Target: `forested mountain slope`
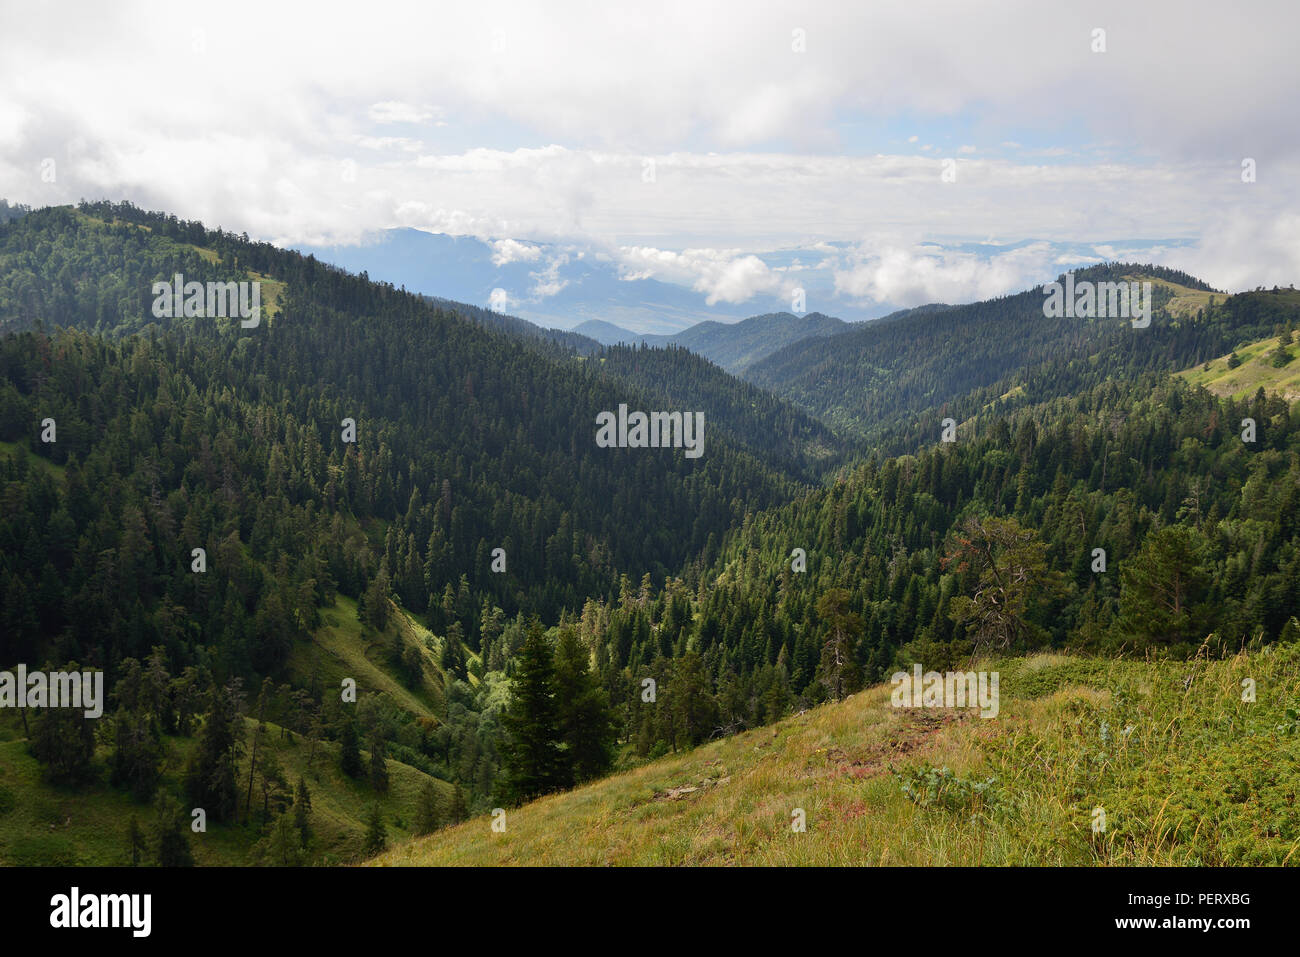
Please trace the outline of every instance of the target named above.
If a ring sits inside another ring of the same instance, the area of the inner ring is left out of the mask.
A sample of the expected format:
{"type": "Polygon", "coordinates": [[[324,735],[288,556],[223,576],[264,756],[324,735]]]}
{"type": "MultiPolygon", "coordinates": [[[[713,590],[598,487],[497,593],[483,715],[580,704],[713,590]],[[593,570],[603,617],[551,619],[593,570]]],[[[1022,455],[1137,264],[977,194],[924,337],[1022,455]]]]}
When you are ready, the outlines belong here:
{"type": "Polygon", "coordinates": [[[801,316],[783,312],[749,317],[735,322],[703,321],[675,334],[649,334],[635,333],[601,320],[588,320],[574,330],[608,345],[642,345],[684,347],[712,361],[730,372],[738,374],[748,367],[785,346],[812,337],[835,336],[853,328],[853,324],[819,313],[812,313],[801,316]]]}
{"type": "MultiPolygon", "coordinates": [[[[1127,318],[1084,319],[1044,317],[1044,287],[964,306],[921,308],[893,318],[859,324],[839,336],[801,340],[746,368],[745,378],[790,400],[832,426],[870,436],[873,440],[927,412],[935,412],[967,396],[990,402],[1023,379],[1037,378],[1053,383],[1065,363],[1092,358],[1108,350],[1119,355],[1126,368],[1101,367],[1112,373],[1158,367],[1170,371],[1221,353],[1220,345],[1236,325],[1252,321],[1234,312],[1174,320],[1164,310],[1176,293],[1158,280],[1153,285],[1153,320],[1148,328],[1133,328],[1127,318]]],[[[1118,281],[1134,275],[1175,280],[1193,288],[1209,288],[1187,275],[1158,267],[1109,264],[1075,272],[1076,282],[1118,281]]],[[[1053,395],[1072,394],[1080,381],[1078,375],[1060,383],[1053,395]]]]}
{"type": "MultiPolygon", "coordinates": [[[[103,668],[114,695],[136,662],[156,661],[164,698],[185,695],[211,728],[219,715],[247,716],[267,680],[279,698],[305,693],[327,739],[342,743],[360,719],[325,710],[330,686],[355,678],[366,701],[378,695],[382,717],[360,722],[374,749],[465,786],[467,807],[492,800],[505,676],[534,616],[549,623],[594,597],[618,595],[624,579],[659,579],[711,547],[750,511],[785,500],[840,450],[826,428],[682,350],[583,356],[550,341],[482,327],[406,293],[283,251],[126,205],[41,209],[0,229],[0,478],[8,503],[0,527],[3,660],[103,668]],[[704,457],[687,459],[681,449],[606,449],[595,446],[596,413],[619,408],[705,412],[704,457]],[[189,282],[262,282],[263,315],[250,329],[234,318],[155,318],[153,284],[180,273],[189,282]],[[392,600],[421,622],[390,614],[392,600]],[[393,632],[393,620],[410,622],[408,635],[393,632]]],[[[105,752],[81,738],[90,725],[41,724],[32,752],[49,765],[50,780],[167,780],[155,763],[177,719],[170,705],[117,711],[113,725],[138,744],[105,752]]]]}
{"type": "MultiPolygon", "coordinates": [[[[0,661],[103,668],[113,695],[110,721],[99,729],[74,715],[3,727],[39,765],[40,788],[98,788],[208,802],[218,822],[284,830],[291,812],[236,730],[271,723],[331,744],[333,759],[381,805],[385,753],[416,774],[444,779],[421,803],[455,801],[442,820],[527,798],[841,697],[914,661],[936,668],[980,655],[1052,648],[1182,658],[1206,644],[1212,654],[1295,637],[1300,599],[1300,423],[1284,397],[1214,395],[1168,373],[1300,326],[1300,295],[1282,289],[1199,303],[1195,279],[1170,272],[1156,301],[1193,304],[1134,330],[1126,320],[1044,320],[1041,290],[967,307],[928,308],[831,338],[828,387],[805,369],[791,393],[872,442],[868,459],[811,415],[681,348],[578,348],[470,316],[289,252],[120,204],[31,211],[0,231],[0,661]],[[705,413],[705,454],[596,446],[596,415],[620,407],[705,413]],[[264,314],[251,329],[234,318],[155,318],[152,286],[180,272],[186,280],[262,282],[264,314]],[[358,684],[356,707],[339,706],[348,679],[358,684]],[[260,817],[244,788],[268,788],[260,817]],[[938,414],[956,421],[944,442],[938,414]]],[[[355,817],[335,833],[349,847],[362,825],[355,817]]],[[[1089,272],[1093,280],[1133,274],[1119,264],[1089,272]]]]}

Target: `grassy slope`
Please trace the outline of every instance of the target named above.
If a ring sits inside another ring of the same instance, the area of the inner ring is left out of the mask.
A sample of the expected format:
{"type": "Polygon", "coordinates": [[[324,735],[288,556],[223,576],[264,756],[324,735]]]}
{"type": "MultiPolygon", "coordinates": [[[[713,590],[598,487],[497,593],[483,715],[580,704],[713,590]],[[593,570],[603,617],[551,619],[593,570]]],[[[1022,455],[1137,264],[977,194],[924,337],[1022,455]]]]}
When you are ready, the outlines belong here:
{"type": "Polygon", "coordinates": [[[1300,861],[1300,749],[1294,709],[1300,704],[1300,647],[1294,645],[1207,664],[1094,661],[1051,655],[1001,662],[1001,714],[985,721],[970,713],[891,708],[889,685],[876,686],[848,699],[509,811],[505,833],[495,833],[483,817],[391,849],[371,862],[382,865],[652,865],[656,864],[847,865],[1003,865],[1294,863],[1300,861]],[[936,799],[925,807],[906,796],[892,768],[946,768],[969,782],[996,780],[985,801],[936,775],[936,799]],[[1257,682],[1257,702],[1241,702],[1241,680],[1250,677],[1257,682]],[[1096,806],[1107,813],[1107,830],[1094,836],[1091,825],[1096,806]],[[795,807],[806,811],[807,831],[796,834],[790,825],[795,807]]]}
{"type": "MultiPolygon", "coordinates": [[[[117,865],[129,863],[125,838],[128,820],[134,814],[147,835],[156,817],[152,806],[135,803],[125,792],[107,785],[107,773],[101,775],[102,783],[78,792],[44,784],[37,761],[27,754],[25,741],[15,737],[0,743],[0,865],[117,865]]],[[[282,738],[279,727],[269,724],[258,754],[273,753],[291,786],[303,775],[312,796],[313,860],[319,863],[340,863],[360,855],[369,805],[377,799],[391,840],[410,836],[418,793],[430,777],[391,758],[387,761],[390,783],[388,795],[376,795],[367,782],[350,780],[339,771],[337,744],[320,742],[310,771],[307,767],[309,744],[302,737],[282,738]]],[[[209,822],[206,834],[188,834],[196,862],[201,865],[249,864],[249,853],[260,836],[256,828],[209,822]]],[[[185,764],[199,739],[166,738],[169,756],[162,789],[180,797],[185,764]]],[[[241,763],[241,814],[247,785],[247,755],[241,763]]],[[[444,805],[450,800],[451,785],[436,780],[444,805]]],[[[245,743],[251,745],[255,722],[245,719],[245,743]]],[[[253,803],[257,818],[261,791],[255,784],[253,803]]],[[[106,761],[109,748],[101,746],[96,758],[106,761]]]]}
{"type": "MultiPolygon", "coordinates": [[[[61,481],[65,479],[66,473],[66,466],[57,464],[33,452],[26,444],[0,441],[0,456],[7,457],[21,455],[25,457],[29,467],[35,466],[44,469],[61,481]]],[[[39,437],[39,427],[35,431],[39,437]]]]}
{"type": "Polygon", "coordinates": [[[1155,285],[1170,290],[1174,297],[1168,301],[1165,307],[1169,315],[1180,316],[1194,315],[1197,311],[1206,307],[1212,299],[1217,302],[1223,302],[1225,294],[1196,289],[1167,280],[1144,275],[1130,275],[1125,277],[1126,281],[1150,281],[1155,285]]]}
{"type": "Polygon", "coordinates": [[[339,689],[344,678],[354,678],[360,690],[385,692],[401,707],[419,717],[441,715],[445,710],[442,692],[442,676],[434,655],[424,644],[424,639],[431,636],[430,632],[397,609],[392,610],[393,620],[382,635],[372,633],[365,635],[358,619],[355,600],[339,594],[333,607],[322,609],[323,624],[310,641],[296,643],[290,654],[289,667],[297,680],[310,685],[314,677],[323,689],[339,689]],[[393,675],[389,659],[389,650],[395,634],[399,629],[407,643],[417,643],[423,651],[425,677],[424,688],[414,692],[393,675]]]}
{"type": "MultiPolygon", "coordinates": [[[[100,773],[101,784],[79,791],[53,787],[42,781],[40,765],[27,753],[20,717],[10,711],[0,725],[0,865],[114,865],[126,863],[125,827],[133,813],[147,834],[156,816],[152,806],[136,804],[126,793],[107,784],[107,772],[100,773]]],[[[291,740],[270,723],[259,747],[274,754],[291,786],[303,775],[313,798],[312,826],[317,838],[310,852],[315,863],[338,863],[355,859],[360,854],[369,805],[378,798],[390,840],[410,836],[418,794],[430,777],[389,757],[390,788],[387,796],[376,795],[367,782],[350,780],[339,771],[338,744],[321,741],[310,771],[307,766],[309,744],[300,737],[291,740]]],[[[323,609],[324,624],[311,641],[296,644],[290,665],[306,681],[314,669],[324,688],[337,688],[343,676],[356,678],[360,692],[384,692],[403,708],[422,718],[443,713],[442,676],[432,653],[425,649],[425,689],[414,693],[392,676],[387,657],[387,645],[398,628],[407,640],[422,642],[428,631],[396,609],[386,635],[363,638],[354,601],[340,595],[333,608],[323,609]]],[[[256,829],[210,823],[206,834],[191,834],[191,845],[199,865],[250,863],[250,851],[260,836],[256,829]]],[[[181,796],[184,768],[199,738],[166,738],[168,753],[162,790],[181,796]]],[[[103,765],[111,752],[111,742],[102,738],[96,759],[103,765]]],[[[435,780],[445,807],[450,800],[451,785],[435,780]]],[[[245,747],[251,746],[255,722],[245,718],[245,747]]],[[[241,796],[247,787],[247,749],[240,774],[241,796]]],[[[369,751],[362,751],[363,761],[368,765],[369,751]]],[[[254,805],[260,800],[255,784],[254,805]]]]}
{"type": "Polygon", "coordinates": [[[1267,393],[1278,393],[1290,402],[1300,398],[1300,344],[1294,343],[1287,348],[1293,361],[1279,369],[1272,366],[1270,355],[1280,344],[1279,337],[1270,337],[1235,350],[1242,364],[1233,370],[1227,364],[1229,356],[1225,355],[1202,365],[1184,371],[1178,374],[1194,385],[1201,385],[1218,396],[1231,396],[1238,399],[1251,398],[1261,386],[1267,393]]]}

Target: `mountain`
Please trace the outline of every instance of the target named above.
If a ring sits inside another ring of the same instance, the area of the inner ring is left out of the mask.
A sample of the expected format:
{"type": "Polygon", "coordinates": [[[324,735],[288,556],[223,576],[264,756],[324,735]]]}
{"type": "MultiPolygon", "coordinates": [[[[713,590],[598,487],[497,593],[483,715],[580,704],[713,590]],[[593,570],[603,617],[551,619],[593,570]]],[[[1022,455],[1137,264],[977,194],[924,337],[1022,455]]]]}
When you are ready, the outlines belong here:
{"type": "Polygon", "coordinates": [[[737,323],[703,322],[672,336],[645,336],[644,341],[650,344],[669,342],[687,348],[708,358],[728,371],[737,374],[788,344],[812,338],[825,338],[838,335],[853,327],[839,319],[816,312],[801,316],[783,312],[750,317],[737,323]]]}
{"type": "Polygon", "coordinates": [[[654,333],[672,334],[705,319],[740,318],[747,314],[743,305],[723,303],[709,305],[696,290],[652,278],[628,278],[608,256],[584,249],[552,244],[451,236],[407,228],[386,230],[355,245],[298,245],[296,250],[347,270],[418,293],[484,307],[493,306],[539,325],[575,329],[588,319],[632,326],[654,333]]]}
{"type": "MultiPolygon", "coordinates": [[[[1285,334],[1239,345],[1232,352],[1179,373],[1192,384],[1202,386],[1217,395],[1246,399],[1252,396],[1261,388],[1271,394],[1279,394],[1289,401],[1300,399],[1300,352],[1292,335],[1285,334]]],[[[1300,294],[1289,290],[1283,294],[1300,305],[1300,294]]]]}
{"type": "Polygon", "coordinates": [[[733,374],[740,374],[744,369],[788,344],[809,338],[835,336],[853,327],[850,323],[818,313],[799,316],[785,312],[750,317],[738,322],[725,323],[710,320],[698,323],[680,332],[669,335],[638,334],[601,320],[588,320],[573,330],[607,345],[640,343],[659,346],[680,346],[705,357],[733,374]]]}
{"type": "MultiPolygon", "coordinates": [[[[1082,695],[1087,720],[1052,723],[1027,700],[1032,732],[1079,754],[1075,733],[1111,743],[1096,728],[1145,727],[1204,662],[1276,644],[1261,668],[1289,665],[1300,624],[1300,421],[1283,395],[1267,393],[1257,351],[1300,330],[1300,301],[1292,289],[1223,295],[1172,269],[1108,263],[1079,279],[1151,278],[1155,293],[1152,323],[1045,319],[1042,288],[989,302],[928,308],[784,346],[737,377],[684,346],[608,346],[452,301],[435,301],[303,255],[120,203],[32,210],[0,231],[0,667],[100,668],[110,695],[103,723],[72,709],[0,710],[0,861],[105,861],[125,852],[135,806],[161,849],[187,846],[178,807],[205,807],[214,845],[202,862],[343,861],[374,850],[385,828],[397,839],[682,752],[644,800],[699,800],[742,778],[693,766],[694,754],[729,763],[767,738],[753,730],[837,702],[915,665],[937,670],[1006,661],[1009,703],[1097,678],[1093,663],[1011,660],[1043,650],[1144,661],[1104,675],[1110,696],[1082,695]],[[620,408],[703,413],[705,453],[597,444],[597,416],[620,408]],[[263,311],[252,324],[196,306],[188,317],[158,316],[154,285],[178,274],[197,283],[258,283],[263,311]],[[294,775],[321,782],[326,821],[300,829],[294,775]],[[60,794],[79,819],[49,838],[42,813],[60,794]],[[1218,382],[1215,361],[1236,349],[1250,381],[1218,382]]],[[[1257,722],[1243,711],[1236,745],[1213,757],[1240,780],[1222,830],[1179,832],[1169,854],[1270,862],[1281,845],[1274,780],[1237,774],[1286,720],[1275,701],[1257,722]]],[[[1011,812],[1107,799],[1141,823],[1153,798],[1138,765],[1125,778],[1013,779],[1011,812]]],[[[990,791],[975,771],[909,761],[897,783],[909,802],[931,792],[963,801],[990,791]]],[[[781,752],[803,774],[824,758],[872,774],[881,741],[868,735],[781,752]]],[[[698,340],[742,358],[793,325],[776,314],[743,333],[698,340]]],[[[1186,756],[1137,731],[1152,766],[1177,775],[1186,756]]],[[[1043,861],[1083,846],[1027,842],[1006,853],[1043,861]]],[[[1143,824],[1107,857],[1166,845],[1143,824]]],[[[838,704],[821,730],[884,717],[838,704]]],[[[925,737],[930,721],[892,712],[903,740],[925,737]]],[[[1221,665],[1206,688],[1239,690],[1221,665]]],[[[1005,780],[1012,765],[995,749],[985,757],[1005,780]]]]}
{"type": "Polygon", "coordinates": [[[602,343],[579,332],[540,327],[526,320],[493,310],[432,296],[421,297],[441,310],[460,316],[483,326],[537,342],[553,343],[563,351],[589,355],[599,352],[602,343]]]}
{"type": "Polygon", "coordinates": [[[644,341],[647,337],[642,334],[634,333],[608,322],[596,319],[589,319],[574,327],[574,332],[591,338],[605,345],[634,344],[644,341]]]}
{"type": "MultiPolygon", "coordinates": [[[[1153,280],[1153,320],[1149,328],[1135,329],[1127,319],[1045,318],[1045,287],[962,306],[924,307],[884,320],[858,324],[834,338],[808,338],[784,347],[743,370],[746,379],[787,398],[834,427],[872,438],[926,413],[937,430],[938,412],[961,400],[963,415],[1018,388],[1032,388],[1037,400],[1074,391],[1096,372],[1084,368],[1104,354],[1131,370],[1157,368],[1172,371],[1222,353],[1241,332],[1238,326],[1265,328],[1249,308],[1239,309],[1236,300],[1211,315],[1205,307],[1191,314],[1169,311],[1184,289],[1199,289],[1206,303],[1227,299],[1191,277],[1158,267],[1129,264],[1106,264],[1074,273],[1077,282],[1121,281],[1140,277],[1153,280]]],[[[1119,371],[1108,362],[1099,368],[1119,371]]]]}
{"type": "MultiPolygon", "coordinates": [[[[168,748],[191,754],[195,729],[265,710],[340,746],[355,727],[324,688],[355,678],[379,749],[404,764],[461,785],[469,807],[491,802],[499,761],[498,711],[506,673],[534,618],[552,622],[594,597],[618,596],[630,577],[648,587],[707,549],[751,510],[785,500],[838,448],[825,427],[684,350],[595,357],[472,320],[415,296],[288,252],[123,204],[40,209],[0,228],[0,473],[10,504],[0,522],[1,663],[58,661],[103,669],[113,690],[155,656],[161,705],[121,711],[114,720],[141,722],[138,752],[84,744],[80,726],[39,721],[30,733],[43,787],[131,782],[184,799],[191,778],[158,770],[168,748]],[[691,459],[680,449],[599,448],[595,416],[621,407],[704,413],[704,455],[691,459]],[[188,282],[261,282],[264,313],[252,329],[229,317],[156,318],[153,287],[180,272],[188,282]]],[[[209,807],[214,827],[249,814],[231,797],[209,807]]],[[[9,710],[0,716],[6,734],[29,738],[29,730],[9,710]]]]}

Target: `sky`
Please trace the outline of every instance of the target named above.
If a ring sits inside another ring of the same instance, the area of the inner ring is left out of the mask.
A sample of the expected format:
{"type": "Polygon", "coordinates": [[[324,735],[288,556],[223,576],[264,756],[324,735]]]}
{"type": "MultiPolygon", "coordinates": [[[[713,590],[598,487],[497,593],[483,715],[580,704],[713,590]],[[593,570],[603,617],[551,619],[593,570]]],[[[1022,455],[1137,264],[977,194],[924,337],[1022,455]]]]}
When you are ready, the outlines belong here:
{"type": "Polygon", "coordinates": [[[1300,279],[1300,58],[1293,54],[1300,4],[1280,2],[1070,2],[616,3],[220,3],[70,3],[0,0],[0,197],[37,206],[89,198],[123,199],[287,246],[357,244],[392,226],[479,238],[502,263],[531,256],[537,278],[526,294],[539,303],[564,288],[563,267],[580,255],[611,264],[621,279],[653,278],[692,289],[703,305],[743,306],[789,297],[813,268],[820,296],[864,308],[986,298],[1054,279],[1064,263],[1127,257],[1181,268],[1228,292],[1300,279]]]}

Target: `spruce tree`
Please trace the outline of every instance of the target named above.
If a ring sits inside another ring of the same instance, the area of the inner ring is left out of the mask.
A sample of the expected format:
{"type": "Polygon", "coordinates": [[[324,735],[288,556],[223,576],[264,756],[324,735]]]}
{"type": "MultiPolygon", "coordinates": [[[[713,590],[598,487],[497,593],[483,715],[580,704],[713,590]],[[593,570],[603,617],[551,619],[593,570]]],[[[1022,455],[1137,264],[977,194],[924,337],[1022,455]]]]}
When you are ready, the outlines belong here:
{"type": "Polygon", "coordinates": [[[552,648],[539,623],[533,621],[520,651],[512,688],[512,700],[500,719],[507,733],[504,748],[507,775],[502,788],[507,799],[520,802],[561,789],[571,782],[571,771],[561,740],[559,713],[556,697],[556,675],[552,648]]]}
{"type": "Polygon", "coordinates": [[[560,630],[555,653],[556,693],[560,732],[574,781],[588,780],[607,770],[612,763],[615,732],[612,713],[607,696],[590,669],[588,650],[573,628],[566,626],[560,630]]]}
{"type": "Polygon", "coordinates": [[[454,786],[448,815],[451,823],[459,823],[467,819],[469,815],[469,811],[465,791],[457,782],[454,786]]]}
{"type": "Polygon", "coordinates": [[[158,814],[154,834],[154,853],[155,863],[161,867],[170,867],[193,866],[194,862],[186,829],[189,821],[180,805],[167,794],[158,799],[158,814]]]}
{"type": "Polygon", "coordinates": [[[389,785],[389,775],[385,759],[385,741],[377,734],[373,734],[370,741],[370,758],[369,775],[371,785],[377,793],[386,793],[389,785]]]}
{"type": "Polygon", "coordinates": [[[294,822],[299,832],[300,842],[304,848],[309,846],[311,838],[310,821],[310,816],[312,808],[311,796],[304,779],[300,776],[298,780],[293,804],[294,822]]]}
{"type": "Polygon", "coordinates": [[[188,767],[186,786],[191,806],[204,809],[210,818],[219,821],[229,820],[235,813],[237,805],[236,765],[242,742],[238,713],[238,683],[234,682],[224,690],[213,687],[210,696],[210,705],[197,748],[188,767]]]}
{"type": "Polygon", "coordinates": [[[367,829],[363,846],[363,850],[366,856],[372,856],[384,850],[387,845],[387,837],[379,804],[376,802],[371,805],[371,809],[367,821],[367,829]]]}
{"type": "Polygon", "coordinates": [[[420,835],[426,835],[438,829],[441,823],[441,805],[435,784],[430,780],[425,783],[420,793],[417,806],[415,820],[415,834],[420,835]]]}
{"type": "Polygon", "coordinates": [[[365,769],[361,757],[359,739],[354,719],[351,714],[346,714],[343,720],[340,741],[340,767],[344,774],[351,778],[359,778],[365,769]]]}

